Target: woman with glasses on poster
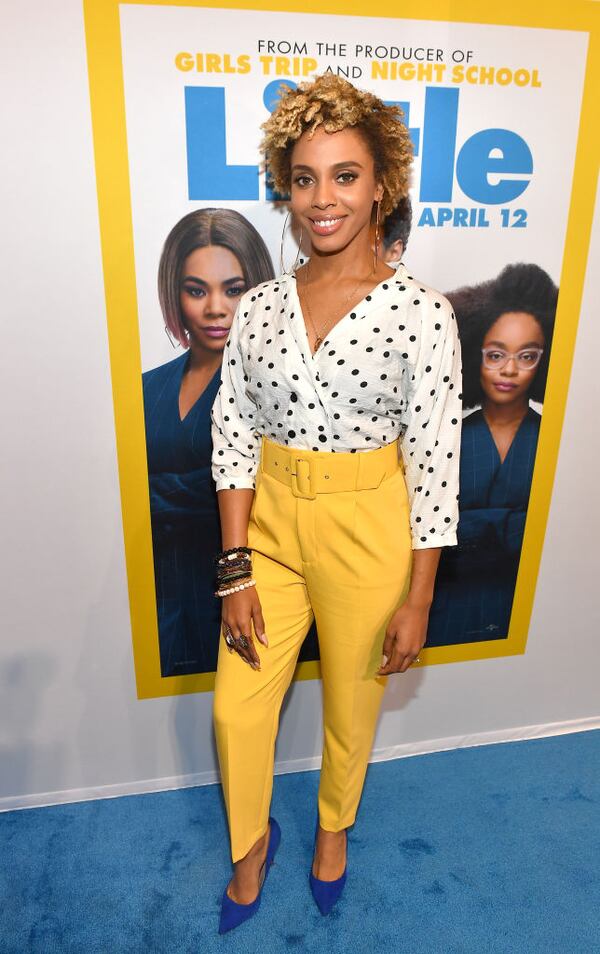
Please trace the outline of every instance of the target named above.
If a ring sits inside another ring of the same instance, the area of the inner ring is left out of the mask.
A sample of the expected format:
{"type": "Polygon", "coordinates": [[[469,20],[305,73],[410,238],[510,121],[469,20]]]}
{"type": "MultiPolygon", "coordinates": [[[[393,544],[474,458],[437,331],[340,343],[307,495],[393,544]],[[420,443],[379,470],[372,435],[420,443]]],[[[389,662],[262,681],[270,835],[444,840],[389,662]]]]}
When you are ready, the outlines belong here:
{"type": "Polygon", "coordinates": [[[177,358],[143,374],[143,388],[159,642],[162,677],[215,671],[220,631],[220,603],[214,594],[213,554],[220,546],[220,530],[216,494],[211,474],[212,449],[210,411],[219,386],[223,351],[240,296],[249,288],[272,277],[274,273],[268,250],[255,228],[240,213],[225,209],[205,208],[187,214],[173,228],[166,239],[159,264],[158,283],[159,299],[169,339],[186,350],[177,358]]]}
{"type": "MultiPolygon", "coordinates": [[[[387,676],[420,660],[440,548],[456,543],[461,400],[460,349],[453,309],[442,295],[418,281],[402,264],[394,271],[380,258],[380,223],[407,193],[413,146],[399,109],[337,77],[327,75],[283,93],[265,128],[263,147],[268,171],[278,194],[290,194],[290,209],[303,247],[310,250],[307,264],[247,292],[240,301],[224,356],[222,384],[213,408],[213,464],[221,517],[223,549],[217,560],[217,591],[223,598],[223,631],[216,677],[214,705],[215,728],[235,872],[222,897],[220,932],[228,931],[255,913],[280,837],[279,825],[269,814],[273,780],[274,747],[283,697],[292,679],[300,645],[314,616],[319,639],[323,693],[324,744],[313,864],[308,874],[314,899],[323,915],[330,911],[346,883],[347,830],[355,820],[387,676]]],[[[308,827],[316,821],[312,810],[304,815],[308,827]]]]}
{"type": "Polygon", "coordinates": [[[544,398],[558,291],[548,274],[536,264],[515,264],[507,266],[495,280],[448,293],[458,319],[463,352],[463,407],[477,409],[463,420],[460,465],[460,512],[457,547],[444,552],[438,569],[433,603],[430,611],[427,647],[507,637],[536,454],[541,415],[529,402],[542,403],[544,398]]]}

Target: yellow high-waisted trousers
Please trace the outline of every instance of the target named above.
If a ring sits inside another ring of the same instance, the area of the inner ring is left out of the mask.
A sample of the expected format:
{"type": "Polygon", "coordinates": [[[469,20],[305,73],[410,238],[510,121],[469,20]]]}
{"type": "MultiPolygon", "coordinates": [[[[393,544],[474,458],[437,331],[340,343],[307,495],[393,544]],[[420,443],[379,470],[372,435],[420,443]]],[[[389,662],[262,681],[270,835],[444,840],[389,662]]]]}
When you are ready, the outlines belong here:
{"type": "Polygon", "coordinates": [[[314,617],[318,632],[323,690],[324,745],[318,800],[320,825],[327,831],[341,831],[355,821],[387,677],[377,676],[387,623],[408,592],[412,559],[408,496],[397,442],[377,450],[354,453],[308,452],[279,445],[263,438],[255,495],[250,517],[248,543],[253,551],[253,574],[264,617],[268,648],[254,639],[262,670],[254,670],[221,640],[214,693],[215,731],[234,862],[243,857],[267,829],[273,781],[274,752],[281,705],[293,675],[300,648],[314,617]]]}

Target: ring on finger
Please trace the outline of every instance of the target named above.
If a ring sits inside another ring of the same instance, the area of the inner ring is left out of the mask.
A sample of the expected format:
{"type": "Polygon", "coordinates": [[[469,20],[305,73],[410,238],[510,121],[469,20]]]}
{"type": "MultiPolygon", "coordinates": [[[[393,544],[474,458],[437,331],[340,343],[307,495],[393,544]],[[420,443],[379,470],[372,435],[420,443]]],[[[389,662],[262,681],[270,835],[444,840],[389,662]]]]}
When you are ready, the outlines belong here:
{"type": "Polygon", "coordinates": [[[237,646],[243,649],[248,649],[249,643],[247,636],[241,633],[237,639],[237,646]]]}

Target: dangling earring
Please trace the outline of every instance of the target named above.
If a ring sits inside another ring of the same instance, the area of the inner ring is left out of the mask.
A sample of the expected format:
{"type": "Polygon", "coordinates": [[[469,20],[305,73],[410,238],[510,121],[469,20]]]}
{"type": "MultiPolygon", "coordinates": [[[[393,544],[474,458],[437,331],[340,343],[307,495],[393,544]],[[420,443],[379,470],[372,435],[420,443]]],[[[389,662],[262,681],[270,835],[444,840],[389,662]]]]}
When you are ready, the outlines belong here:
{"type": "Polygon", "coordinates": [[[165,324],[164,329],[166,334],[173,349],[177,349],[181,346],[181,342],[174,338],[171,333],[168,327],[165,324]]]}
{"type": "Polygon", "coordinates": [[[376,271],[377,267],[380,243],[380,200],[378,200],[376,206],[376,220],[374,252],[374,258],[373,271],[376,271]]]}
{"type": "Polygon", "coordinates": [[[281,273],[290,274],[295,271],[299,261],[301,253],[301,248],[303,236],[303,231],[301,227],[296,257],[292,267],[289,271],[285,268],[283,254],[285,235],[291,213],[289,210],[285,219],[281,237],[280,250],[280,267],[281,273]]]}

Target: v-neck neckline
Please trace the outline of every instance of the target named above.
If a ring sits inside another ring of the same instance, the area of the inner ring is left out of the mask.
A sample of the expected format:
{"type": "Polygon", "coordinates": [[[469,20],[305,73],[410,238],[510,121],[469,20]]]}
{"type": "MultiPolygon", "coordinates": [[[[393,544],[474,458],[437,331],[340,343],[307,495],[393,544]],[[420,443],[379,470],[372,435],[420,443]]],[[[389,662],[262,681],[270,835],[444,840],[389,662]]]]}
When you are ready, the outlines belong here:
{"type": "Polygon", "coordinates": [[[390,276],[380,281],[339,319],[329,330],[317,349],[313,352],[311,348],[307,325],[298,292],[297,277],[295,272],[290,273],[296,300],[296,306],[299,312],[303,329],[305,346],[308,353],[313,361],[319,356],[326,344],[329,344],[332,335],[340,325],[344,324],[351,314],[358,311],[362,305],[366,302],[367,298],[371,298],[386,284],[395,281],[400,269],[406,268],[401,261],[390,276]]]}
{"type": "Polygon", "coordinates": [[[505,459],[501,459],[499,450],[488,422],[482,408],[482,420],[496,454],[497,459],[500,469],[505,465],[520,434],[530,414],[531,406],[529,405],[525,414],[519,424],[513,436],[512,440],[504,458],[505,459]]]}
{"type": "Polygon", "coordinates": [[[176,409],[179,424],[183,425],[187,422],[190,415],[205,396],[212,386],[216,377],[220,374],[221,368],[220,364],[214,373],[208,380],[205,386],[194,402],[189,408],[184,416],[181,416],[180,403],[180,396],[183,379],[186,369],[189,364],[190,353],[189,350],[182,364],[178,378],[175,397],[176,409]]]}

